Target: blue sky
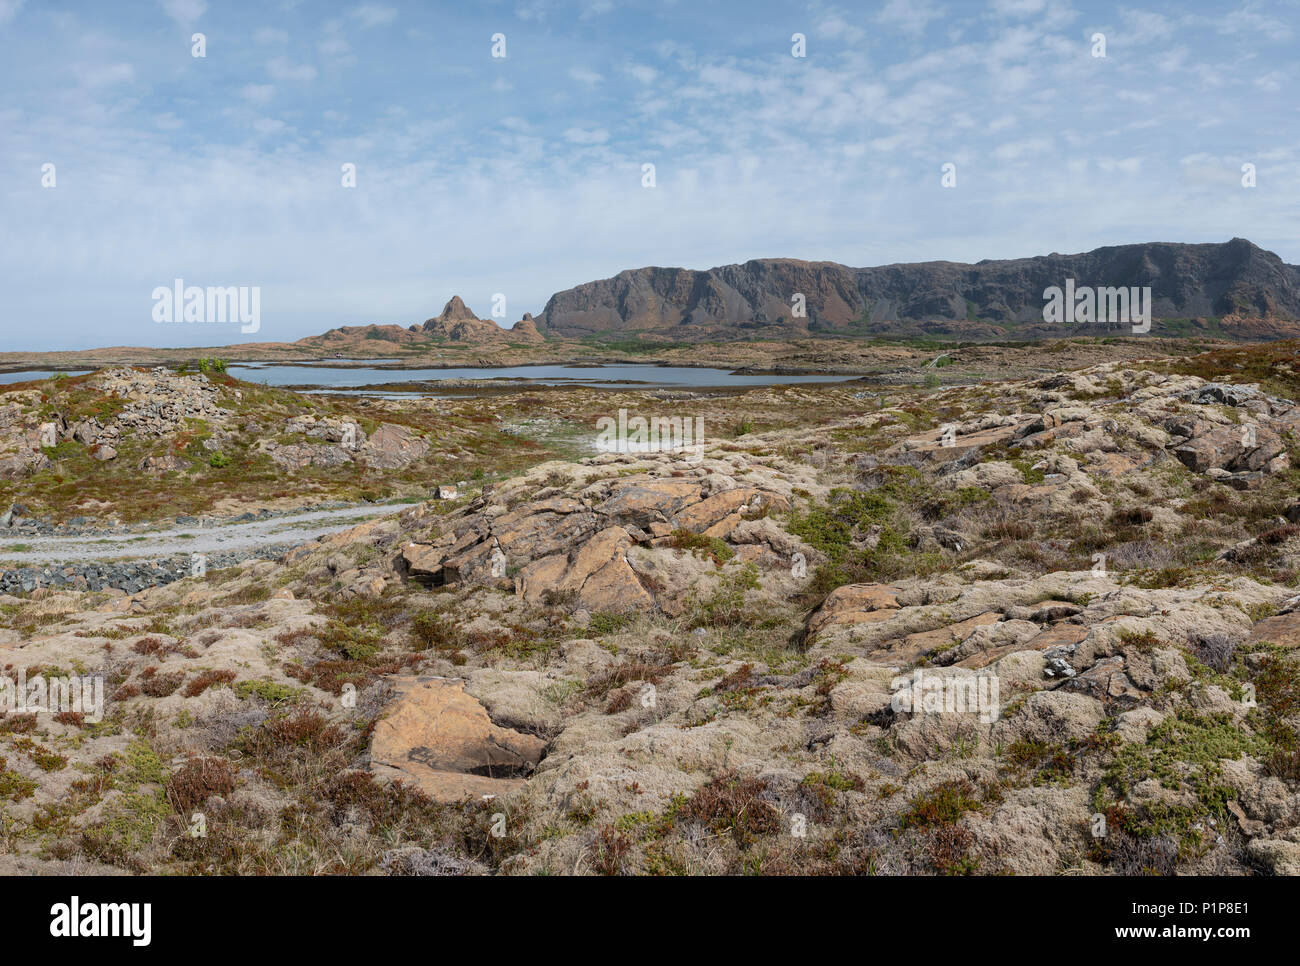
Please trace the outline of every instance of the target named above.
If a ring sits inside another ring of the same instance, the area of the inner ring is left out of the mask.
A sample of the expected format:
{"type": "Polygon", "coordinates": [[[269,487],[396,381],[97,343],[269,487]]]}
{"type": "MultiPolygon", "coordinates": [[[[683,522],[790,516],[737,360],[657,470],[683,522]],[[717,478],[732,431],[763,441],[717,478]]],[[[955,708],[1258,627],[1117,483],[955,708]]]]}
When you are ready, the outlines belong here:
{"type": "Polygon", "coordinates": [[[562,288],[648,264],[703,268],[759,257],[825,259],[861,266],[901,261],[1014,257],[1140,241],[1220,241],[1240,235],[1300,263],[1300,0],[1115,4],[1064,0],[904,0],[867,4],[607,0],[466,2],[291,0],[0,0],[0,350],[229,343],[246,340],[234,326],[160,326],[151,319],[151,291],[181,276],[187,284],[261,287],[261,340],[287,341],[341,324],[423,321],[457,293],[482,317],[496,292],[506,295],[507,325],[562,288]],[[341,165],[357,165],[357,187],[341,187],[341,165]],[[941,187],[941,166],[956,164],[957,187],[941,187]],[[1256,165],[1257,187],[1242,188],[1242,164],[1256,165]],[[206,35],[206,58],[191,56],[193,33],[206,35]],[[1092,34],[1106,35],[1106,58],[1092,57],[1092,34]],[[792,57],[792,34],[806,35],[806,57],[792,57]],[[491,56],[494,33],[506,35],[506,58],[491,56]],[[655,187],[642,187],[643,164],[655,164],[655,187]],[[55,188],[40,185],[45,164],[55,164],[55,188]]]}

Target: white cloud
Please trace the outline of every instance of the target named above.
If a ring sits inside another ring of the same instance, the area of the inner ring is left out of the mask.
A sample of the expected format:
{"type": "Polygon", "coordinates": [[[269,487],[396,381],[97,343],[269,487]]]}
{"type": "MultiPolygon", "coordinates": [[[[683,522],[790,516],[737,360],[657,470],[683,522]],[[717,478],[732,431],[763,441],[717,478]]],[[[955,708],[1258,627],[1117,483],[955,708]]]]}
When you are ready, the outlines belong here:
{"type": "Polygon", "coordinates": [[[1035,20],[1042,29],[1053,30],[1064,26],[1077,18],[1078,14],[1066,0],[994,0],[991,9],[992,15],[998,18],[1016,20],[1035,20]]]}
{"type": "Polygon", "coordinates": [[[637,80],[644,84],[649,84],[653,83],[658,75],[658,71],[651,67],[645,65],[635,64],[625,65],[624,70],[637,80]]]}
{"type": "Polygon", "coordinates": [[[545,0],[525,0],[516,5],[515,14],[518,19],[526,21],[534,20],[541,21],[548,15],[550,4],[545,0]]]}
{"type": "Polygon", "coordinates": [[[706,65],[698,71],[698,80],[708,88],[710,93],[721,93],[731,95],[748,95],[757,93],[765,89],[769,91],[773,90],[775,84],[769,80],[765,81],[764,76],[730,64],[725,65],[706,65]]]}
{"type": "Polygon", "coordinates": [[[1023,18],[1030,17],[1042,12],[1046,6],[1046,0],[993,0],[991,6],[992,12],[999,16],[1013,18],[1023,18]]]}
{"type": "Polygon", "coordinates": [[[993,157],[1002,160],[1012,161],[1017,160],[1027,155],[1050,155],[1052,151],[1052,142],[1049,138],[1041,137],[1032,137],[1026,139],[1001,145],[993,151],[993,157]]]}
{"type": "Polygon", "coordinates": [[[285,81],[311,81],[318,75],[315,67],[306,64],[300,65],[292,65],[284,56],[273,59],[267,63],[267,71],[273,79],[285,81]]]}
{"type": "Polygon", "coordinates": [[[1277,92],[1289,81],[1285,73],[1281,71],[1271,71],[1255,79],[1254,83],[1259,88],[1268,92],[1277,92]]]}
{"type": "Polygon", "coordinates": [[[289,40],[289,33],[282,29],[262,27],[256,30],[253,35],[255,43],[263,45],[286,44],[289,40]]]}
{"type": "Polygon", "coordinates": [[[1060,29],[1078,18],[1079,14],[1066,0],[1049,0],[1043,18],[1040,22],[1043,29],[1050,30],[1060,29]]]}
{"type": "Polygon", "coordinates": [[[828,10],[821,14],[814,27],[814,33],[820,38],[844,42],[850,44],[857,44],[865,40],[866,34],[864,29],[851,21],[843,14],[836,10],[828,10]]]}
{"type": "Polygon", "coordinates": [[[931,21],[943,19],[944,11],[929,0],[889,0],[889,2],[877,16],[877,21],[883,24],[896,27],[904,33],[915,35],[922,34],[931,21]]]}
{"type": "Polygon", "coordinates": [[[1132,38],[1138,41],[1150,41],[1166,39],[1173,33],[1175,28],[1174,22],[1160,13],[1129,8],[1120,11],[1125,25],[1126,39],[1132,38]]]}
{"type": "Polygon", "coordinates": [[[264,85],[250,84],[240,88],[240,94],[243,98],[251,103],[261,105],[269,103],[273,96],[275,89],[274,85],[268,84],[264,85]]]}
{"type": "Polygon", "coordinates": [[[1154,64],[1157,70],[1163,73],[1174,73],[1182,71],[1186,66],[1186,62],[1189,56],[1189,49],[1182,47],[1177,47],[1162,52],[1154,58],[1154,64]]]}
{"type": "Polygon", "coordinates": [[[320,41],[317,46],[318,51],[324,56],[334,58],[341,57],[350,53],[351,49],[347,40],[340,36],[331,36],[320,41]]]}
{"type": "Polygon", "coordinates": [[[181,26],[187,28],[199,19],[206,12],[207,6],[205,0],[160,0],[161,7],[168,16],[181,26]]]}
{"type": "Polygon", "coordinates": [[[1159,94],[1149,89],[1136,90],[1122,89],[1115,92],[1114,96],[1117,100],[1146,105],[1157,103],[1161,99],[1159,94]]]}
{"type": "Polygon", "coordinates": [[[571,143],[586,145],[602,144],[607,142],[610,136],[608,131],[598,128],[589,130],[577,127],[570,127],[564,133],[565,139],[571,143]]]}
{"type": "Polygon", "coordinates": [[[573,79],[581,83],[589,85],[595,85],[600,83],[603,79],[602,75],[585,67],[574,67],[569,70],[569,76],[573,79]]]}
{"type": "Polygon", "coordinates": [[[336,19],[331,19],[324,24],[323,29],[324,37],[317,45],[318,53],[337,64],[349,64],[354,62],[355,58],[351,53],[351,47],[343,31],[344,27],[343,21],[336,19]]]}
{"type": "Polygon", "coordinates": [[[1197,18],[1198,22],[1208,22],[1221,34],[1229,36],[1252,35],[1275,42],[1287,42],[1292,38],[1293,29],[1291,24],[1259,12],[1258,3],[1246,0],[1239,9],[1227,13],[1217,20],[1206,18],[1197,18]]]}
{"type": "Polygon", "coordinates": [[[133,66],[127,62],[84,68],[77,68],[78,75],[85,86],[92,88],[107,87],[133,81],[135,77],[135,72],[133,66]]]}
{"type": "Polygon", "coordinates": [[[363,28],[372,28],[390,23],[397,17],[397,9],[372,3],[366,3],[352,9],[348,12],[350,17],[359,22],[363,28]]]}
{"type": "Polygon", "coordinates": [[[1135,174],[1139,172],[1142,166],[1142,159],[1138,157],[1131,157],[1122,159],[1104,158],[1097,161],[1098,168],[1104,172],[1114,172],[1126,174],[1135,174]]]}

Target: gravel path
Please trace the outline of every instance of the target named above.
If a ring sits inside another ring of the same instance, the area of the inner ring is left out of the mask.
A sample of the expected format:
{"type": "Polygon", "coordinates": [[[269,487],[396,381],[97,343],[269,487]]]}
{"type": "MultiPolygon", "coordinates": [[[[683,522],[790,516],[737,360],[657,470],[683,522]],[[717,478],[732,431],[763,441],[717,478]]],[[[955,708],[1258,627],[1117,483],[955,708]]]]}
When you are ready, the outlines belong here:
{"type": "Polygon", "coordinates": [[[109,536],[0,536],[0,560],[8,563],[61,565],[79,562],[161,558],[179,554],[254,551],[266,545],[298,544],[351,527],[368,519],[406,510],[412,503],[358,506],[298,513],[239,523],[181,526],[109,536]]]}

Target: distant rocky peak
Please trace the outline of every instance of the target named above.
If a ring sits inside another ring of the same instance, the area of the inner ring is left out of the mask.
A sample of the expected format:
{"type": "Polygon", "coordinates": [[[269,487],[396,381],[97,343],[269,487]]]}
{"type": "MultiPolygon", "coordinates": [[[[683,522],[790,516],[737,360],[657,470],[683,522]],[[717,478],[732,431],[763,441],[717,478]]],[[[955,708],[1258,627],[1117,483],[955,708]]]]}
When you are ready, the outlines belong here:
{"type": "Polygon", "coordinates": [[[453,295],[440,314],[434,321],[443,321],[447,322],[477,320],[474,314],[465,304],[459,296],[453,295]]]}

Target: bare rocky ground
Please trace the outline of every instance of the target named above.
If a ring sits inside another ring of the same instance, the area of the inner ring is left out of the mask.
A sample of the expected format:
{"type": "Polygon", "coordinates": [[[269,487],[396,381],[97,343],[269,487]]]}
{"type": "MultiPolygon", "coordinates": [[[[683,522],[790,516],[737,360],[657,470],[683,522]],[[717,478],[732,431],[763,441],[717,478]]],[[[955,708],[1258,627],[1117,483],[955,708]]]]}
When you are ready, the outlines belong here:
{"type": "MultiPolygon", "coordinates": [[[[156,437],[188,462],[171,480],[195,492],[221,492],[212,475],[243,467],[246,491],[230,512],[296,486],[318,499],[335,485],[334,472],[385,497],[456,480],[447,452],[476,470],[451,499],[428,500],[265,560],[130,594],[57,590],[0,598],[0,663],[6,676],[102,675],[105,713],[7,713],[0,721],[0,860],[21,872],[336,873],[1292,874],[1300,871],[1300,453],[1294,342],[1182,358],[1116,359],[1034,376],[929,390],[778,386],[737,395],[533,393],[470,403],[386,403],[365,421],[326,402],[218,382],[156,437]],[[704,452],[553,457],[594,415],[625,407],[649,416],[701,415],[708,430],[704,452]],[[190,445],[214,437],[232,462],[206,468],[190,445]]],[[[62,519],[74,510],[122,513],[106,490],[80,505],[50,475],[92,486],[97,444],[139,461],[159,453],[128,449],[153,432],[107,432],[163,376],[120,374],[126,393],[86,380],[75,416],[101,406],[96,442],[78,440],[72,405],[50,387],[3,394],[12,497],[62,519]],[[60,422],[54,454],[21,442],[45,422],[60,422]]]]}

